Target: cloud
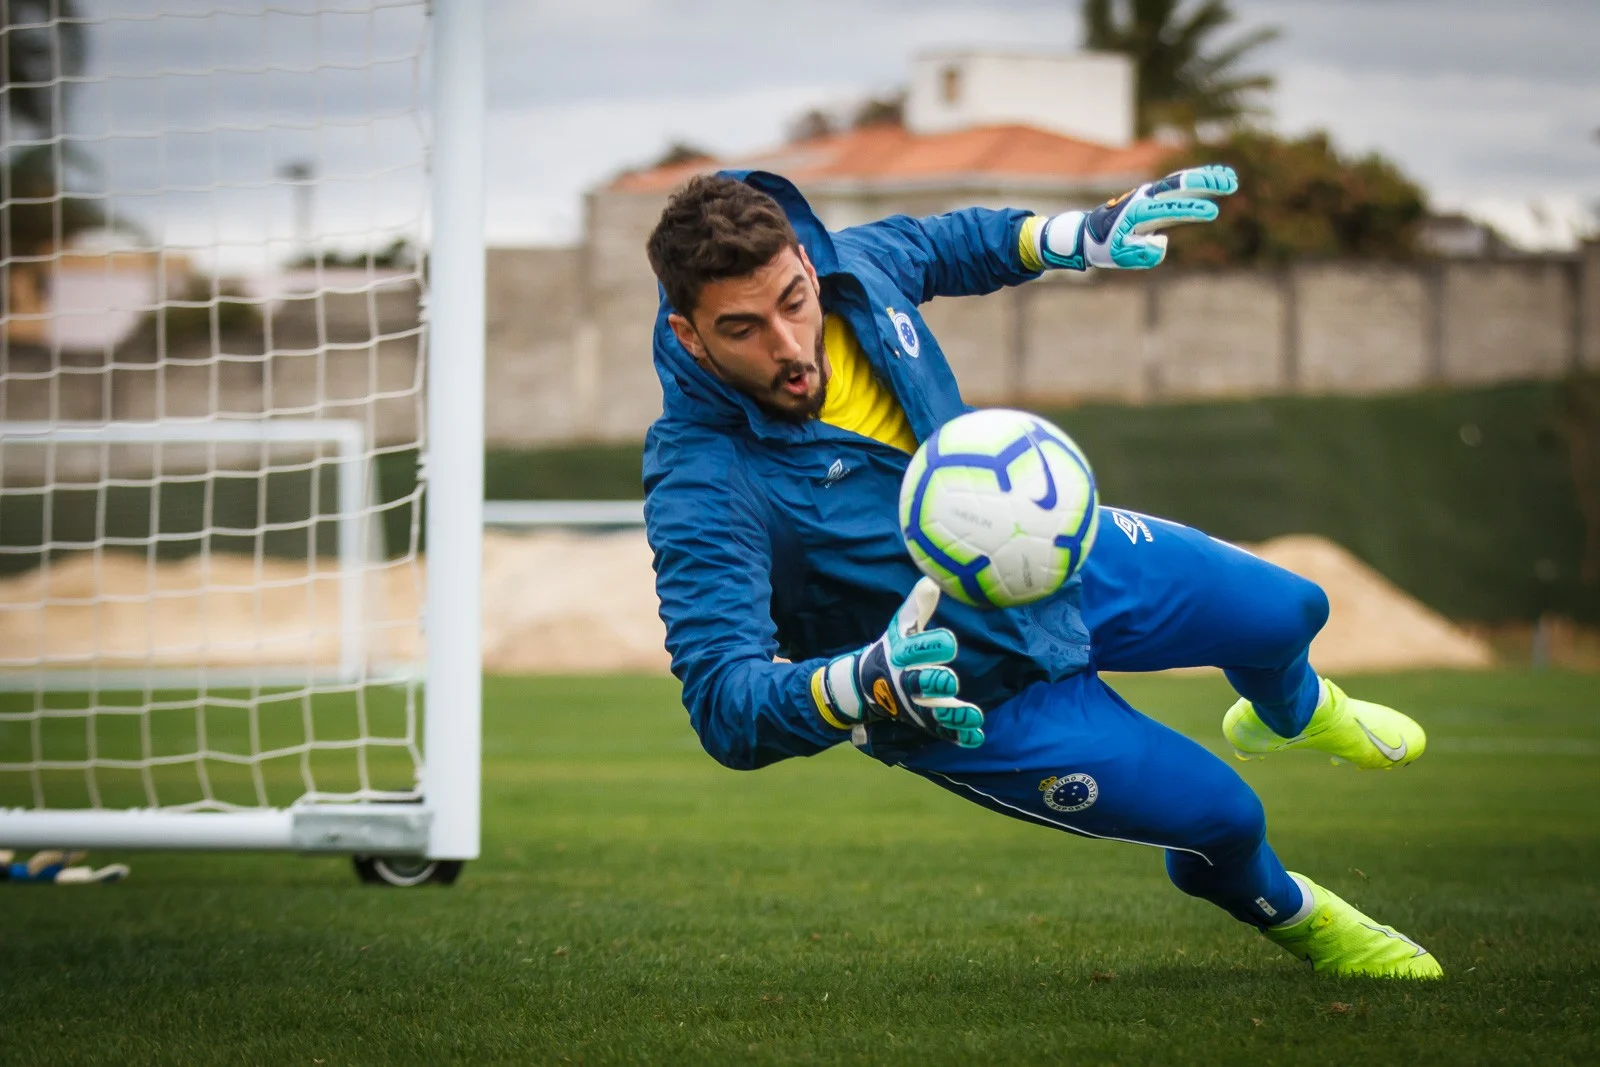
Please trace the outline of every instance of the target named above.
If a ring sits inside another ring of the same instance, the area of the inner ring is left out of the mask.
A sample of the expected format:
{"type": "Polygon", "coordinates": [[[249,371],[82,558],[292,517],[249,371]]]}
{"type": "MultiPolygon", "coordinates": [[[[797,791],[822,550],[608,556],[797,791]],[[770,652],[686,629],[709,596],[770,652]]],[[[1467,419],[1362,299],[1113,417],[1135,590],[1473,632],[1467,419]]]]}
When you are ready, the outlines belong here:
{"type": "Polygon", "coordinates": [[[505,244],[547,244],[575,242],[581,236],[582,191],[610,178],[623,168],[647,163],[675,140],[690,143],[719,154],[738,154],[779,141],[786,118],[820,102],[827,102],[833,90],[824,85],[799,85],[760,89],[738,93],[685,94],[653,99],[602,100],[494,110],[488,118],[487,206],[490,242],[505,244]]]}
{"type": "Polygon", "coordinates": [[[1600,103],[1592,87],[1543,85],[1512,77],[1444,72],[1430,74],[1364,73],[1326,65],[1308,65],[1285,72],[1280,81],[1276,112],[1278,124],[1289,131],[1326,126],[1334,131],[1344,148],[1381,152],[1402,162],[1409,172],[1437,191],[1476,190],[1480,192],[1571,192],[1595,188],[1600,169],[1600,152],[1590,138],[1589,121],[1600,121],[1600,103]]]}
{"type": "Polygon", "coordinates": [[[1600,6],[1589,0],[1540,0],[1536,4],[1509,0],[1233,0],[1242,23],[1279,25],[1284,35],[1265,54],[1267,64],[1284,73],[1305,62],[1334,65],[1353,73],[1383,73],[1423,76],[1445,73],[1506,78],[1543,83],[1597,87],[1594,42],[1600,39],[1600,6]]]}
{"type": "MultiPolygon", "coordinates": [[[[683,138],[728,153],[776,142],[786,121],[809,106],[841,103],[902,84],[914,51],[956,44],[1066,50],[1079,40],[1077,5],[1070,0],[821,0],[785,5],[733,0],[490,0],[487,49],[489,230],[499,240],[566,241],[578,236],[583,189],[683,138]]],[[[129,75],[79,88],[74,126],[103,165],[96,180],[148,219],[166,214],[168,231],[204,241],[207,227],[247,231],[237,197],[224,203],[189,189],[268,183],[289,158],[314,157],[327,175],[415,159],[414,131],[345,130],[338,123],[370,107],[404,109],[427,85],[428,65],[411,60],[421,40],[422,3],[352,15],[306,16],[319,0],[88,0],[92,75],[129,75]],[[265,126],[273,132],[254,138],[234,130],[209,139],[181,130],[265,126]],[[368,55],[393,58],[381,68],[339,69],[368,55]],[[268,69],[322,64],[315,78],[268,69]],[[151,135],[112,143],[105,135],[136,128],[151,135]]],[[[1568,205],[1600,200],[1600,149],[1590,137],[1600,120],[1600,70],[1592,56],[1600,32],[1600,3],[1588,0],[1234,0],[1239,32],[1265,23],[1281,26],[1284,36],[1260,53],[1258,65],[1278,76],[1274,121],[1288,132],[1324,127],[1348,150],[1384,152],[1447,206],[1556,200],[1568,205]]],[[[352,189],[318,194],[319,227],[337,213],[366,209],[370,228],[397,214],[413,179],[364,199],[352,189]]],[[[288,239],[289,193],[279,187],[259,209],[281,239],[288,239]]]]}
{"type": "Polygon", "coordinates": [[[741,0],[597,0],[580,4],[547,1],[499,0],[490,7],[489,89],[492,108],[510,108],[577,100],[666,97],[741,91],[754,87],[825,85],[865,91],[899,84],[907,74],[909,55],[919,48],[957,43],[1068,48],[1075,43],[1077,18],[1071,4],[1028,0],[989,3],[892,0],[822,0],[782,5],[741,0]]]}
{"type": "MultiPolygon", "coordinates": [[[[568,125],[561,158],[544,166],[574,181],[640,160],[681,130],[701,129],[748,148],[775,138],[785,118],[809,105],[875,92],[903,81],[913,51],[958,43],[1065,49],[1078,43],[1077,6],[1065,0],[976,3],[897,0],[821,0],[793,9],[728,0],[601,0],[583,5],[502,1],[494,9],[490,105],[525,122],[562,122],[561,113],[615,116],[597,130],[568,125]],[[787,110],[770,116],[723,101],[739,96],[787,110]]],[[[1600,198],[1600,151],[1589,136],[1600,120],[1600,79],[1591,44],[1600,37],[1600,5],[1588,0],[1550,0],[1536,5],[1470,0],[1236,0],[1236,33],[1269,23],[1284,30],[1281,38],[1260,53],[1258,66],[1277,76],[1273,123],[1288,132],[1326,128],[1346,150],[1383,152],[1420,181],[1446,206],[1560,200],[1567,205],[1600,198]]],[[[533,227],[542,233],[570,233],[576,224],[579,184],[549,185],[541,197],[564,221],[533,227]]],[[[535,166],[536,146],[529,147],[523,167],[535,166]]]]}

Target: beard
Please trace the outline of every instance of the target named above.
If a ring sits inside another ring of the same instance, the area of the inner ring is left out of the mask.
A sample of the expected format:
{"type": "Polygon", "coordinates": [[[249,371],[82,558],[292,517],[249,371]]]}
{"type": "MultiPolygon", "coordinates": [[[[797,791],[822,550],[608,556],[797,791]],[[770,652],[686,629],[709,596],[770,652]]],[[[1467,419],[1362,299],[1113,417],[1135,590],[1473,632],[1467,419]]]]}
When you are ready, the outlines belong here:
{"type": "Polygon", "coordinates": [[[730,373],[708,350],[707,358],[719,378],[748,396],[769,416],[798,425],[816,417],[825,403],[830,368],[826,358],[824,332],[818,330],[812,359],[791,361],[785,364],[766,382],[748,381],[730,373]],[[799,376],[815,372],[819,381],[814,390],[800,398],[785,392],[785,383],[799,376]]]}

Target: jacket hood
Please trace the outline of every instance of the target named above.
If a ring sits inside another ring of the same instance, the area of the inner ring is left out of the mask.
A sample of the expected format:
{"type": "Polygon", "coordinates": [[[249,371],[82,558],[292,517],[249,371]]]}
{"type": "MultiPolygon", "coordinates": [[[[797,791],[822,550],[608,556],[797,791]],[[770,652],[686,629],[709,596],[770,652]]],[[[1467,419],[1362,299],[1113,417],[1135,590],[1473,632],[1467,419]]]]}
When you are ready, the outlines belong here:
{"type": "MultiPolygon", "coordinates": [[[[658,285],[659,304],[653,339],[653,361],[663,389],[663,411],[666,418],[720,427],[748,426],[762,437],[792,437],[799,433],[802,427],[768,414],[747,396],[701,369],[672,332],[666,318],[674,310],[658,285]]],[[[789,180],[768,172],[749,170],[723,170],[718,175],[739,180],[771,196],[784,211],[819,275],[833,274],[840,268],[831,235],[796,187],[789,180]]]]}

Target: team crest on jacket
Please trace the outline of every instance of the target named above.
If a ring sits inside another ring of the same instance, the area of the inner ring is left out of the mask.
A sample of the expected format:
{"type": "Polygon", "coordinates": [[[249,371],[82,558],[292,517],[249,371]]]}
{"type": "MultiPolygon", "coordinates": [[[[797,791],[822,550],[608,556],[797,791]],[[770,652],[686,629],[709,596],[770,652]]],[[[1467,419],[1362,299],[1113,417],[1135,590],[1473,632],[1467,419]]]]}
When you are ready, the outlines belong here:
{"type": "Polygon", "coordinates": [[[920,353],[920,340],[914,324],[906,313],[889,308],[888,313],[900,343],[907,355],[916,359],[920,353]]]}
{"type": "Polygon", "coordinates": [[[1086,773],[1075,773],[1064,776],[1045,778],[1039,787],[1047,807],[1059,812],[1069,813],[1083,810],[1093,805],[1098,798],[1098,787],[1094,778],[1086,773]]]}

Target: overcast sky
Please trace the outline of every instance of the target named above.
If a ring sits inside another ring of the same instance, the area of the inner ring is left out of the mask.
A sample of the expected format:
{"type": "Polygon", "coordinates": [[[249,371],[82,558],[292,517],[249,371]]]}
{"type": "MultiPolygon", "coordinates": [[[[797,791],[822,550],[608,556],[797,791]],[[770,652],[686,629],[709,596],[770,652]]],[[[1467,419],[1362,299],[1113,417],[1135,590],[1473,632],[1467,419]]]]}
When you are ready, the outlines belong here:
{"type": "MultiPolygon", "coordinates": [[[[580,235],[582,190],[682,139],[725,154],[773,145],[793,116],[813,106],[836,107],[901,85],[915,50],[965,44],[1070,50],[1079,40],[1077,0],[807,0],[489,0],[489,236],[496,243],[564,243],[580,235]]],[[[317,189],[317,228],[378,235],[410,224],[420,184],[420,142],[407,110],[421,85],[414,53],[421,27],[421,5],[317,20],[282,12],[314,6],[310,0],[275,0],[271,17],[140,18],[142,12],[207,12],[254,6],[227,0],[86,0],[90,12],[109,19],[91,29],[91,74],[105,77],[78,90],[73,124],[101,165],[97,182],[167,239],[248,241],[260,226],[287,243],[294,236],[289,197],[275,173],[290,158],[315,157],[329,185],[317,189]],[[308,61],[327,64],[318,80],[262,72],[142,79],[151,69],[243,70],[308,61]],[[107,136],[141,126],[222,128],[224,135],[107,136]],[[352,137],[335,124],[369,105],[392,116],[352,137]],[[348,71],[337,64],[369,56],[382,62],[348,71]],[[227,187],[226,197],[195,191],[227,187]]],[[[1258,66],[1277,76],[1272,122],[1287,133],[1326,127],[1344,150],[1381,150],[1426,186],[1438,208],[1470,208],[1529,244],[1561,244],[1600,198],[1600,0],[1234,0],[1242,29],[1275,24],[1284,35],[1257,56],[1258,66]]]]}
{"type": "MultiPolygon", "coordinates": [[[[566,240],[580,225],[575,191],[625,165],[649,158],[675,138],[728,152],[771,144],[794,114],[810,105],[839,103],[902,83],[913,50],[966,43],[1070,49],[1079,43],[1078,4],[1072,0],[813,0],[806,4],[753,3],[749,0],[586,0],[582,3],[498,0],[491,5],[491,230],[499,239],[566,240]]],[[[1242,27],[1278,25],[1283,37],[1259,53],[1259,65],[1279,79],[1271,99],[1275,125],[1288,133],[1326,127],[1345,149],[1383,151],[1424,184],[1441,207],[1471,207],[1530,239],[1543,239],[1536,214],[1580,218],[1600,195],[1600,2],[1592,0],[1233,0],[1242,27]]]]}

